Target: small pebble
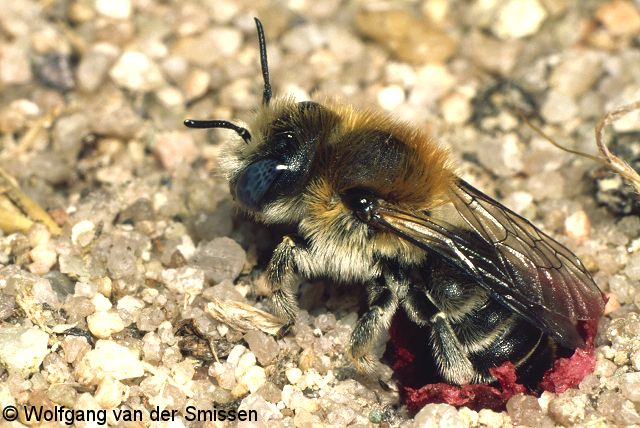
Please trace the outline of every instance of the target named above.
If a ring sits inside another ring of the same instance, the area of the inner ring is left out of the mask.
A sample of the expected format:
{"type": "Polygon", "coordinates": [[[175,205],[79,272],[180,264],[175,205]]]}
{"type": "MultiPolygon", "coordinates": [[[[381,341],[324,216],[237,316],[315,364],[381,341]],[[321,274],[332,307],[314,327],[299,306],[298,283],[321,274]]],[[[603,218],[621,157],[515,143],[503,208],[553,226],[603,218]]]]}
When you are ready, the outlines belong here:
{"type": "Polygon", "coordinates": [[[109,312],[99,311],[87,317],[87,324],[89,329],[93,335],[101,339],[109,338],[111,335],[122,331],[125,327],[122,319],[117,312],[107,311],[109,312]]]}
{"type": "Polygon", "coordinates": [[[553,123],[565,123],[576,116],[578,112],[578,107],[575,101],[568,95],[557,90],[551,90],[548,94],[541,108],[540,112],[546,122],[553,123]]]}
{"type": "Polygon", "coordinates": [[[70,385],[62,384],[54,384],[49,387],[47,394],[47,398],[53,402],[59,404],[68,408],[72,408],[75,404],[77,397],[77,393],[75,389],[70,385]]]}
{"type": "Polygon", "coordinates": [[[120,380],[140,377],[144,375],[144,368],[141,361],[136,354],[127,347],[108,340],[98,340],[94,349],[85,354],[77,368],[77,373],[81,382],[87,384],[94,384],[98,383],[107,376],[111,376],[113,379],[120,380]]]}
{"type": "Polygon", "coordinates": [[[635,372],[633,373],[627,373],[622,376],[621,381],[621,390],[625,397],[630,400],[634,402],[640,402],[640,372],[635,372]]]}
{"type": "Polygon", "coordinates": [[[234,374],[234,370],[232,365],[228,363],[220,364],[222,363],[215,362],[209,369],[209,374],[215,378],[219,386],[227,390],[231,390],[235,387],[236,383],[236,378],[234,374]]]}
{"type": "Polygon", "coordinates": [[[588,395],[571,390],[571,391],[556,397],[549,403],[549,414],[558,422],[565,426],[569,426],[577,424],[583,421],[591,407],[588,395]]]}
{"type": "Polygon", "coordinates": [[[118,56],[120,51],[117,46],[104,42],[92,45],[91,49],[86,53],[82,57],[76,71],[76,75],[78,84],[81,89],[87,92],[93,92],[97,90],[104,81],[108,74],[110,68],[118,56]]]}
{"type": "Polygon", "coordinates": [[[113,408],[118,406],[128,398],[129,387],[107,375],[98,385],[94,397],[100,406],[106,409],[113,408]]]}
{"type": "Polygon", "coordinates": [[[241,384],[245,385],[250,393],[254,393],[258,391],[266,382],[267,377],[265,371],[262,367],[258,366],[252,366],[246,371],[238,381],[241,384]]]}
{"type": "Polygon", "coordinates": [[[427,426],[442,426],[459,427],[463,426],[462,421],[455,407],[445,404],[427,404],[416,414],[410,426],[417,428],[427,426]]]}
{"type": "Polygon", "coordinates": [[[49,352],[48,345],[49,335],[37,327],[33,327],[27,328],[19,326],[4,326],[0,331],[0,363],[10,372],[15,372],[23,376],[27,376],[37,371],[42,363],[45,357],[49,352]]]}
{"type": "Polygon", "coordinates": [[[111,309],[112,308],[112,304],[108,298],[101,294],[96,294],[92,297],[91,302],[92,302],[94,306],[96,311],[107,311],[111,309]]]}
{"type": "Polygon", "coordinates": [[[509,415],[504,412],[496,412],[492,410],[488,409],[481,409],[478,413],[479,418],[478,421],[482,426],[493,427],[507,427],[512,425],[509,415]]]}
{"type": "Polygon", "coordinates": [[[162,281],[167,287],[169,289],[177,293],[186,294],[192,298],[202,293],[205,280],[205,273],[200,269],[186,266],[175,269],[167,269],[163,271],[161,277],[162,281]]]}
{"type": "Polygon", "coordinates": [[[640,32],[640,11],[638,5],[629,0],[613,0],[600,5],[596,11],[595,16],[606,28],[612,35],[634,35],[640,32]]]}
{"type": "Polygon", "coordinates": [[[591,89],[603,71],[600,56],[592,52],[584,50],[575,52],[571,52],[563,58],[561,62],[554,68],[549,80],[550,85],[558,91],[574,98],[582,95],[591,89]]]}
{"type": "Polygon", "coordinates": [[[153,150],[165,169],[174,169],[181,165],[188,165],[194,161],[199,154],[198,148],[196,146],[193,139],[193,133],[186,131],[172,131],[159,133],[156,137],[156,144],[153,150]]]}
{"type": "Polygon", "coordinates": [[[51,307],[57,309],[60,307],[60,302],[58,296],[54,291],[49,280],[41,278],[37,278],[33,284],[31,288],[31,294],[37,303],[49,305],[51,307]]]}
{"type": "Polygon", "coordinates": [[[591,226],[589,218],[587,214],[584,210],[579,210],[569,216],[565,219],[565,230],[568,236],[579,242],[585,241],[588,237],[590,232],[591,226]]]}
{"type": "Polygon", "coordinates": [[[29,83],[32,79],[31,66],[25,50],[17,46],[11,45],[8,46],[4,45],[0,57],[0,82],[4,85],[17,85],[29,83]]]}
{"type": "Polygon", "coordinates": [[[209,242],[199,244],[195,253],[191,261],[194,265],[199,267],[204,270],[206,279],[211,280],[217,283],[227,280],[235,280],[240,273],[244,265],[246,256],[245,252],[242,247],[233,240],[226,237],[217,238],[209,242]]]}
{"type": "Polygon", "coordinates": [[[74,245],[78,245],[82,247],[86,247],[93,240],[95,236],[96,226],[92,221],[88,220],[83,220],[75,224],[74,224],[71,230],[71,240],[74,245]]]}
{"type": "Polygon", "coordinates": [[[274,338],[258,330],[249,330],[243,337],[252,353],[256,356],[257,361],[263,366],[267,366],[275,361],[278,355],[279,349],[277,342],[274,338]]]}
{"type": "Polygon", "coordinates": [[[237,366],[240,359],[242,355],[246,352],[247,348],[245,346],[241,345],[235,345],[231,350],[228,355],[227,358],[227,363],[233,366],[237,366]]]}
{"type": "Polygon", "coordinates": [[[302,377],[302,372],[299,368],[295,367],[294,367],[287,369],[285,373],[287,378],[290,383],[295,385],[299,382],[302,377]]]}
{"type": "Polygon", "coordinates": [[[144,308],[145,304],[139,299],[132,296],[127,295],[119,299],[115,307],[119,310],[123,310],[133,315],[138,314],[140,310],[144,308]]]}
{"type": "Polygon", "coordinates": [[[472,111],[470,100],[467,96],[458,92],[454,92],[446,96],[441,100],[441,104],[440,106],[443,118],[447,122],[453,124],[463,124],[471,117],[472,111]]]}
{"type": "Polygon", "coordinates": [[[391,85],[381,89],[377,95],[377,100],[379,105],[384,109],[388,111],[392,111],[405,101],[406,95],[402,87],[398,85],[391,85]]]}
{"type": "Polygon", "coordinates": [[[390,10],[361,10],[356,17],[356,25],[359,31],[383,45],[400,60],[416,64],[433,63],[443,63],[454,53],[457,47],[455,41],[448,36],[445,32],[431,24],[419,19],[409,11],[400,9],[390,10]]]}
{"type": "Polygon", "coordinates": [[[529,395],[518,394],[511,398],[507,403],[507,411],[514,424],[539,427],[554,427],[553,421],[548,416],[544,415],[536,398],[529,395]]]}
{"type": "Polygon", "coordinates": [[[255,356],[252,352],[248,351],[243,353],[241,357],[239,358],[235,369],[235,373],[236,379],[240,379],[250,368],[256,365],[257,361],[255,356]]]}
{"type": "Polygon", "coordinates": [[[282,414],[275,404],[266,400],[258,394],[252,393],[243,399],[238,408],[238,410],[253,411],[257,412],[258,418],[261,421],[266,424],[270,421],[274,421],[284,419],[282,414]]]}
{"type": "Polygon", "coordinates": [[[160,87],[164,82],[161,72],[158,66],[148,57],[144,53],[136,51],[127,51],[123,53],[110,70],[109,74],[115,83],[127,89],[144,92],[151,91],[160,87]]]}
{"type": "Polygon", "coordinates": [[[96,0],[95,4],[97,12],[107,17],[118,19],[126,19],[130,17],[132,9],[131,0],[96,0]]]}
{"type": "Polygon", "coordinates": [[[500,38],[505,40],[525,37],[536,33],[540,28],[547,16],[547,12],[538,0],[508,0],[501,5],[498,11],[498,15],[496,20],[492,27],[493,33],[500,38]]]}
{"type": "Polygon", "coordinates": [[[84,356],[85,353],[89,351],[91,347],[88,343],[86,338],[78,336],[66,335],[62,342],[62,348],[64,351],[64,355],[65,361],[69,364],[73,364],[77,361],[84,356]]]}

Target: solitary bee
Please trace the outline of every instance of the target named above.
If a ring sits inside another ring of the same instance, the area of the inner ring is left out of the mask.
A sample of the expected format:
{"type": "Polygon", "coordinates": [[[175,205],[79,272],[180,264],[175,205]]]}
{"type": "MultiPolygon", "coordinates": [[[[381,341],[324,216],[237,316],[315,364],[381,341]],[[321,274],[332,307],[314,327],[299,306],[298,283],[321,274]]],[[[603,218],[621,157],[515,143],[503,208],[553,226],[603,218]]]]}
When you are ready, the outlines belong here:
{"type": "Polygon", "coordinates": [[[579,320],[597,320],[603,312],[604,298],[580,260],[569,250],[512,211],[457,177],[446,151],[419,130],[373,110],[360,111],[338,102],[297,102],[288,97],[272,98],[264,32],[261,22],[256,19],[264,87],[262,103],[248,129],[224,120],[199,121],[186,119],[185,125],[194,128],[229,128],[241,137],[230,149],[225,163],[232,196],[243,210],[258,221],[268,224],[282,223],[296,226],[297,234],[285,237],[275,250],[267,268],[274,312],[290,324],[295,320],[298,309],[295,293],[298,278],[328,278],[339,283],[365,285],[368,297],[368,309],[359,319],[350,338],[349,351],[357,366],[365,370],[375,366],[370,351],[377,336],[388,328],[396,311],[402,307],[411,321],[430,328],[429,345],[438,373],[447,382],[460,385],[495,381],[489,370],[509,361],[515,364],[521,382],[534,385],[555,358],[558,347],[571,350],[585,344],[577,329],[579,320]]]}

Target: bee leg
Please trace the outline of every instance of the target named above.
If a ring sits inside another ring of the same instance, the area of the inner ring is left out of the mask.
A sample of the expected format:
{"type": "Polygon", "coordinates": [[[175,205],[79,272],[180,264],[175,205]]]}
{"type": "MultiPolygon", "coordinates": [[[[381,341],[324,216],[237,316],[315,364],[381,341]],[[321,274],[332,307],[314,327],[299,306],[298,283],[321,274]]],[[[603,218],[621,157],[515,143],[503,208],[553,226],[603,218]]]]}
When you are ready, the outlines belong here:
{"type": "Polygon", "coordinates": [[[267,267],[267,278],[272,292],[272,296],[271,300],[274,314],[283,320],[286,324],[282,327],[281,331],[284,335],[295,321],[299,310],[295,294],[295,288],[298,283],[298,271],[296,261],[308,256],[306,249],[296,236],[285,236],[282,241],[278,244],[267,267]]]}
{"type": "Polygon", "coordinates": [[[449,323],[444,313],[440,312],[431,318],[430,323],[432,328],[431,341],[433,351],[434,359],[441,375],[449,382],[461,385],[472,383],[476,376],[477,372],[469,358],[468,352],[464,348],[462,344],[449,323]]]}
{"type": "Polygon", "coordinates": [[[364,372],[370,373],[374,371],[376,359],[371,356],[371,349],[381,332],[388,330],[391,320],[397,309],[399,304],[399,299],[393,289],[386,284],[384,278],[381,277],[368,284],[367,288],[369,296],[369,308],[365,314],[359,318],[351,335],[349,353],[357,369],[364,372]]]}

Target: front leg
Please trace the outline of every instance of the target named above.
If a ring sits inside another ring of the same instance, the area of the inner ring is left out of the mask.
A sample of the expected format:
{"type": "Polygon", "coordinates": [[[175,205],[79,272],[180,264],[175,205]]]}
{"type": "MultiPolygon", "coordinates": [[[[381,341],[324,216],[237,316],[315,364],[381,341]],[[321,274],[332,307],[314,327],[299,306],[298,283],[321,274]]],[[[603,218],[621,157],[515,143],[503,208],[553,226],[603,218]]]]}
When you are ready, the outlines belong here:
{"type": "Polygon", "coordinates": [[[277,246],[267,267],[267,277],[272,294],[271,300],[274,314],[286,322],[285,330],[295,322],[299,309],[295,293],[295,289],[299,281],[298,276],[298,263],[312,259],[300,238],[286,235],[283,239],[277,246]]]}
{"type": "Polygon", "coordinates": [[[349,352],[358,370],[370,373],[375,369],[375,360],[371,355],[371,349],[382,332],[388,330],[390,326],[392,318],[398,308],[399,302],[397,287],[394,280],[389,277],[382,276],[371,281],[367,286],[369,304],[369,308],[362,317],[360,317],[351,335],[349,352]]]}

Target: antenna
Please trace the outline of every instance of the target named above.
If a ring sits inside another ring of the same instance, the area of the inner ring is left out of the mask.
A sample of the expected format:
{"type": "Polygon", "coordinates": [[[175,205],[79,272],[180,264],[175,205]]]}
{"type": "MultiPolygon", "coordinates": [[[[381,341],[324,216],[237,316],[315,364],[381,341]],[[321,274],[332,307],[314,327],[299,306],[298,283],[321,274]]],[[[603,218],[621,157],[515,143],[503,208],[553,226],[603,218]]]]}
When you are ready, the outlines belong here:
{"type": "MultiPolygon", "coordinates": [[[[257,28],[260,56],[261,69],[264,83],[263,94],[263,104],[268,105],[272,95],[272,90],[269,80],[269,76],[265,36],[263,27],[261,22],[258,18],[254,18],[257,28]]],[[[233,130],[248,144],[251,139],[251,135],[247,129],[225,120],[198,120],[188,119],[184,121],[184,125],[190,128],[204,129],[217,128],[223,128],[233,130]]]]}
{"type": "Polygon", "coordinates": [[[272,95],[272,91],[269,79],[268,63],[267,59],[266,42],[264,31],[261,21],[256,17],[254,19],[256,24],[258,36],[260,55],[260,60],[263,79],[264,83],[263,96],[263,104],[268,105],[270,101],[272,95]]]}
{"type": "Polygon", "coordinates": [[[241,127],[230,122],[225,120],[198,120],[188,119],[184,121],[184,125],[190,128],[204,129],[215,128],[221,128],[230,129],[234,131],[247,143],[251,140],[251,136],[249,132],[246,128],[241,127]]]}

